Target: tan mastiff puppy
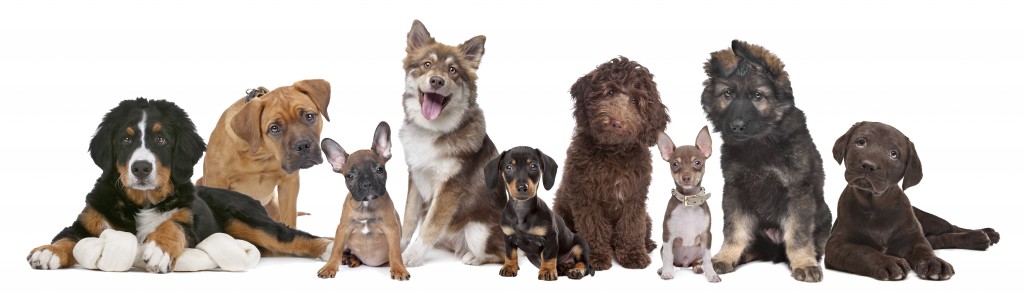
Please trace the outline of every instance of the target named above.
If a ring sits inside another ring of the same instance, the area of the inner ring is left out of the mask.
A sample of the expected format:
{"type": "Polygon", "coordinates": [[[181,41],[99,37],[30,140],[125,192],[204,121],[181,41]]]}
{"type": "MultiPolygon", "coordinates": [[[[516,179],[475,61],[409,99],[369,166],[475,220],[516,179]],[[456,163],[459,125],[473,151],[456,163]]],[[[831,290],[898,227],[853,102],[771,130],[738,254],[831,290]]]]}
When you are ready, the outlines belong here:
{"type": "Polygon", "coordinates": [[[271,217],[291,227],[296,227],[297,209],[296,205],[299,188],[299,169],[305,169],[323,162],[319,145],[322,122],[320,116],[329,121],[327,110],[330,99],[330,85],[326,80],[317,79],[299,81],[290,86],[280,87],[268,92],[262,87],[235,102],[223,113],[210,137],[203,168],[204,176],[197,183],[204,186],[233,190],[247,195],[261,202],[271,217]]]}

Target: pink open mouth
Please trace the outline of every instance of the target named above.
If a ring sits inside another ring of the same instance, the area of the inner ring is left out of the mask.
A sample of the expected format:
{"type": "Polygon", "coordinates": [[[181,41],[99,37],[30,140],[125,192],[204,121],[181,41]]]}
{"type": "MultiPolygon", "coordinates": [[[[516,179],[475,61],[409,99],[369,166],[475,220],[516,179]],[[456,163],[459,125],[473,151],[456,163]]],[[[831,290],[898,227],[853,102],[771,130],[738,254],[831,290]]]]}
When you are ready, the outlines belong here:
{"type": "Polygon", "coordinates": [[[421,110],[424,117],[429,121],[436,119],[450,100],[451,96],[446,96],[436,93],[425,93],[421,91],[419,93],[419,101],[421,105],[421,110]]]}

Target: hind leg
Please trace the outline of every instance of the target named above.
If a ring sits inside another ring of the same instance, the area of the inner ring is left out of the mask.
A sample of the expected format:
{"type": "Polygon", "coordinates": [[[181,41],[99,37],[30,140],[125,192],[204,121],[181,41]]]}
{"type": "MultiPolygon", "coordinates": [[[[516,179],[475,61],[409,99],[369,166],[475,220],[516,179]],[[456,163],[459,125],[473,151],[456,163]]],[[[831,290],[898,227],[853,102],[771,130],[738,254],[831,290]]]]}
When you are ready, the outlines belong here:
{"type": "Polygon", "coordinates": [[[926,237],[933,249],[945,249],[952,248],[978,250],[985,250],[992,245],[999,242],[999,234],[994,229],[988,228],[977,230],[969,230],[958,227],[939,217],[914,207],[914,213],[919,222],[926,237]]]}
{"type": "Polygon", "coordinates": [[[588,244],[579,235],[575,235],[573,241],[573,246],[570,250],[569,259],[559,264],[557,270],[557,276],[565,276],[571,279],[576,280],[581,279],[588,274],[593,276],[594,271],[590,266],[589,260],[590,252],[588,244]]]}

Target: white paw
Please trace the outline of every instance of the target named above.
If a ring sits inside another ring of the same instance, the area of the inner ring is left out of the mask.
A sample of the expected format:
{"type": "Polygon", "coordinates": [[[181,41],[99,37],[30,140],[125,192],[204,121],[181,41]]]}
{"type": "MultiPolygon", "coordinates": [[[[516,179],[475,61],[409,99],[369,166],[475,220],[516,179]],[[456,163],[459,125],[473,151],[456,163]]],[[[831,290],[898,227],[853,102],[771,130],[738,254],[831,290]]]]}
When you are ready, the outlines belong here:
{"type": "Polygon", "coordinates": [[[334,245],[334,241],[331,241],[327,246],[325,250],[319,258],[323,261],[328,261],[333,250],[334,245]]]}
{"type": "Polygon", "coordinates": [[[716,274],[706,274],[707,281],[712,283],[716,283],[721,282],[721,281],[720,277],[716,274]]]}
{"type": "Polygon", "coordinates": [[[474,265],[476,266],[484,264],[484,259],[477,257],[473,254],[471,252],[467,252],[462,258],[461,260],[463,264],[470,265],[474,265]]]}
{"type": "Polygon", "coordinates": [[[58,269],[60,265],[60,257],[56,255],[50,250],[44,249],[45,250],[36,251],[31,254],[28,261],[33,268],[47,270],[58,269]]]}
{"type": "Polygon", "coordinates": [[[668,269],[664,268],[663,268],[658,271],[658,272],[663,280],[669,280],[674,278],[673,271],[673,269],[669,268],[668,269]]]}
{"type": "Polygon", "coordinates": [[[170,272],[170,262],[171,256],[158,246],[154,241],[150,241],[145,246],[142,257],[142,261],[146,264],[146,270],[150,272],[162,273],[166,273],[170,272]]]}
{"type": "Polygon", "coordinates": [[[407,267],[416,267],[421,266],[425,263],[425,258],[428,248],[427,246],[417,242],[412,244],[404,251],[403,255],[404,265],[407,267]]]}

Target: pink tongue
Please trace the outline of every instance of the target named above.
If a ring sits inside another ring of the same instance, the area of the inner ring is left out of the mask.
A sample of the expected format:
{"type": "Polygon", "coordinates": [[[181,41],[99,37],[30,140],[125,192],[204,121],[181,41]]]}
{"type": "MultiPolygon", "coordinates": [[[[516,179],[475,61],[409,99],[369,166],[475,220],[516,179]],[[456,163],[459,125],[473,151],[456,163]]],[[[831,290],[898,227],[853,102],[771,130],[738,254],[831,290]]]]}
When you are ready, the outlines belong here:
{"type": "Polygon", "coordinates": [[[440,99],[433,99],[437,94],[424,94],[424,98],[423,102],[421,106],[421,110],[423,115],[427,120],[432,121],[438,117],[442,109],[440,99]]]}

